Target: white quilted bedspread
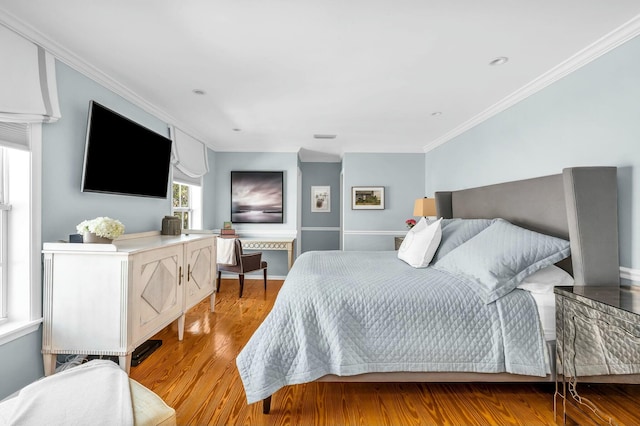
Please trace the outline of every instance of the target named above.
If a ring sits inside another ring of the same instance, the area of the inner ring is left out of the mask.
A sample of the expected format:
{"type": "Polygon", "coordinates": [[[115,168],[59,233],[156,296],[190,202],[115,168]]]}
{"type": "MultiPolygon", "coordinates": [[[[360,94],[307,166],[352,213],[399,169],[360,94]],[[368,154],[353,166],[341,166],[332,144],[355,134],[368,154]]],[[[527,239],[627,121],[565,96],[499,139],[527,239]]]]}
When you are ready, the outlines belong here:
{"type": "Polygon", "coordinates": [[[297,260],[282,287],[272,310],[237,357],[237,366],[244,385],[248,403],[256,402],[267,397],[283,386],[309,382],[327,374],[352,375],[370,372],[425,371],[470,372],[508,372],[542,377],[549,373],[545,344],[539,318],[533,298],[525,291],[515,290],[487,306],[483,301],[482,292],[468,280],[432,268],[416,269],[399,260],[396,252],[361,252],[323,251],[303,253],[297,260]]]}

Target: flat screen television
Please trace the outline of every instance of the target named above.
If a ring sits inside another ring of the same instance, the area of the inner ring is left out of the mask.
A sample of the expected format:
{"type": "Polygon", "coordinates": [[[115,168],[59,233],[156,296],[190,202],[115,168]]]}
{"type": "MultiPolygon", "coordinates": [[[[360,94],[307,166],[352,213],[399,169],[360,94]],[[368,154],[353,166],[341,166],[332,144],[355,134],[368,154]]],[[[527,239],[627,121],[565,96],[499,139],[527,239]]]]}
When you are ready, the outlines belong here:
{"type": "Polygon", "coordinates": [[[157,133],[115,112],[92,100],[90,104],[86,138],[82,181],[82,191],[160,198],[167,198],[172,140],[157,133]]]}
{"type": "Polygon", "coordinates": [[[231,171],[231,223],[283,223],[283,171],[231,171]]]}

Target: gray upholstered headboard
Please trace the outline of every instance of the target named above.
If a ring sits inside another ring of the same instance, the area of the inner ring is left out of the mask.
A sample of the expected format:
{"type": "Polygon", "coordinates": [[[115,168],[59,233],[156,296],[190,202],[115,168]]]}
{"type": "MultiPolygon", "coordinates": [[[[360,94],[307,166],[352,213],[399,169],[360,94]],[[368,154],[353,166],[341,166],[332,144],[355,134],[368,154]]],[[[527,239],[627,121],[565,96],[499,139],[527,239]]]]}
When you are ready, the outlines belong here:
{"type": "Polygon", "coordinates": [[[617,169],[613,167],[577,167],[564,169],[562,174],[541,177],[449,192],[435,192],[438,216],[446,218],[503,218],[521,227],[570,240],[571,248],[571,264],[560,265],[574,274],[575,285],[596,285],[619,286],[617,191],[617,169]]]}

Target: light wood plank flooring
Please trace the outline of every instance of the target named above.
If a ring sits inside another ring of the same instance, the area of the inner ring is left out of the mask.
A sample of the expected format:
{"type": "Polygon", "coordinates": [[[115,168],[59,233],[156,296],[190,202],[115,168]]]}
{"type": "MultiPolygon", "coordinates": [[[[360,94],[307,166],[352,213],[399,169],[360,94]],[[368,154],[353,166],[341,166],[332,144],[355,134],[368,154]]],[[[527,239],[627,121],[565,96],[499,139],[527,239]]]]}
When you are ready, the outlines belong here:
{"type": "MultiPolygon", "coordinates": [[[[261,280],[246,280],[243,298],[238,298],[238,280],[223,280],[217,299],[215,313],[208,312],[208,299],[202,302],[187,314],[184,341],[177,341],[177,324],[172,324],[153,337],[163,341],[163,345],[138,366],[131,368],[131,377],[155,392],[176,409],[178,425],[490,425],[555,425],[553,409],[554,384],[400,384],[314,383],[287,387],[274,393],[271,414],[263,415],[261,403],[247,405],[241,381],[235,365],[236,356],[272,307],[283,281],[269,281],[266,295],[261,280]]],[[[623,398],[640,403],[640,391],[635,387],[621,390],[613,386],[592,389],[593,398],[601,403],[608,398],[617,401],[616,408],[631,425],[640,418],[635,403],[620,403],[623,398]]]]}

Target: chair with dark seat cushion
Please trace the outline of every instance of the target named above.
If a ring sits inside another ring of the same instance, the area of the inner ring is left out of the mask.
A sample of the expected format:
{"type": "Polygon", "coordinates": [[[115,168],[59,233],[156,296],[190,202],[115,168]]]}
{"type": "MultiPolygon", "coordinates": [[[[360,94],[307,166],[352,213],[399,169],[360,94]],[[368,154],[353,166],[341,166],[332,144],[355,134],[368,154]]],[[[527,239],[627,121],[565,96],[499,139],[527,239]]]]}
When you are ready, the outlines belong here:
{"type": "Polygon", "coordinates": [[[267,285],[267,262],[261,259],[262,253],[260,252],[253,252],[248,254],[244,254],[240,240],[236,237],[234,248],[236,265],[217,264],[218,271],[217,282],[217,287],[216,291],[219,292],[221,280],[221,275],[223,271],[238,274],[239,282],[239,297],[242,297],[244,284],[244,274],[263,269],[264,285],[265,292],[267,285]]]}

